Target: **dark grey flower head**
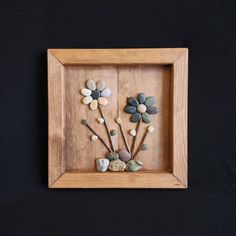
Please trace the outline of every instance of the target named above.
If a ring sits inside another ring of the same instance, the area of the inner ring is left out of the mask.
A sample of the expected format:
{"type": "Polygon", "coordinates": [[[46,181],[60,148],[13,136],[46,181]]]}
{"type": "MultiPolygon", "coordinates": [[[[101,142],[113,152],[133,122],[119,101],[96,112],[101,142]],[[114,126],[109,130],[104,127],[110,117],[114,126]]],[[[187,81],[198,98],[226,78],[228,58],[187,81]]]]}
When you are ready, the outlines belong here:
{"type": "Polygon", "coordinates": [[[134,123],[136,123],[141,120],[145,123],[150,123],[151,121],[151,115],[158,113],[158,110],[156,106],[154,106],[155,102],[155,98],[152,96],[146,97],[144,93],[139,93],[137,97],[138,98],[133,97],[129,97],[127,100],[127,104],[124,110],[125,110],[126,113],[131,114],[130,121],[134,123]]]}

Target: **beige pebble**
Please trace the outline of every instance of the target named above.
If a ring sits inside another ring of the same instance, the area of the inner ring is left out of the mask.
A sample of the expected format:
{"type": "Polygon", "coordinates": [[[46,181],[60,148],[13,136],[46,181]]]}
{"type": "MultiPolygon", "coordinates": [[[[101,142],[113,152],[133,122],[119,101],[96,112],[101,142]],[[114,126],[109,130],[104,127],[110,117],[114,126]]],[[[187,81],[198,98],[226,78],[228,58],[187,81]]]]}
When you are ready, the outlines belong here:
{"type": "Polygon", "coordinates": [[[90,137],[91,141],[95,142],[96,141],[98,140],[98,136],[95,135],[91,135],[90,137]]]}
{"type": "Polygon", "coordinates": [[[135,135],[136,137],[136,130],[135,129],[131,129],[129,132],[130,135],[134,137],[135,135]]]}
{"type": "Polygon", "coordinates": [[[88,89],[84,88],[82,89],[81,90],[81,94],[85,96],[90,96],[92,93],[92,91],[88,89]]]}
{"type": "Polygon", "coordinates": [[[82,101],[84,105],[85,104],[88,104],[92,102],[93,98],[91,96],[87,96],[85,97],[84,97],[82,101]]]}
{"type": "Polygon", "coordinates": [[[151,133],[152,133],[156,130],[155,129],[153,126],[149,126],[148,128],[148,132],[151,133]]]}
{"type": "Polygon", "coordinates": [[[101,97],[98,99],[98,103],[101,105],[106,106],[108,104],[108,100],[106,98],[102,97],[101,97]]]}
{"type": "Polygon", "coordinates": [[[92,110],[96,110],[98,106],[98,104],[97,100],[92,100],[90,104],[90,109],[92,110]]]}
{"type": "Polygon", "coordinates": [[[147,108],[146,107],[144,104],[139,104],[137,108],[137,110],[141,113],[145,113],[147,108]]]}
{"type": "Polygon", "coordinates": [[[98,119],[97,117],[97,122],[101,124],[105,123],[104,122],[104,119],[100,117],[98,119]]]}
{"type": "Polygon", "coordinates": [[[126,164],[122,161],[118,159],[118,160],[111,161],[109,165],[109,170],[112,171],[124,171],[126,167],[126,164]]]}
{"type": "Polygon", "coordinates": [[[119,117],[118,116],[115,120],[117,124],[121,124],[121,118],[119,117]]]}

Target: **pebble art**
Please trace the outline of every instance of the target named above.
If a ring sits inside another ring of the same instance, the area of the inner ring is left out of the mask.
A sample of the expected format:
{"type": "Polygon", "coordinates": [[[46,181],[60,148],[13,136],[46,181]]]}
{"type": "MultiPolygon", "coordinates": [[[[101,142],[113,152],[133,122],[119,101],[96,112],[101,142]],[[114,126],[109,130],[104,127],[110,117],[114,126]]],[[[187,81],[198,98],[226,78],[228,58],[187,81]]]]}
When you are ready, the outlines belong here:
{"type": "Polygon", "coordinates": [[[97,88],[100,92],[101,91],[105,88],[106,85],[104,80],[101,80],[97,82],[97,88]]]}
{"type": "Polygon", "coordinates": [[[98,106],[98,101],[96,100],[92,100],[90,104],[90,109],[92,110],[96,110],[98,106]]]}
{"type": "Polygon", "coordinates": [[[87,84],[87,88],[91,90],[95,90],[96,89],[96,85],[94,81],[92,80],[88,80],[86,86],[87,84]]]}
{"type": "Polygon", "coordinates": [[[131,155],[128,151],[121,149],[118,151],[119,158],[120,160],[126,162],[130,160],[131,159],[131,155]]]}
{"type": "Polygon", "coordinates": [[[135,129],[131,129],[129,132],[130,135],[134,137],[136,136],[136,130],[135,129]]]}
{"type": "Polygon", "coordinates": [[[108,168],[110,171],[116,171],[114,172],[120,171],[124,171],[126,167],[126,164],[122,161],[118,159],[118,160],[111,161],[108,168]]]}
{"type": "Polygon", "coordinates": [[[104,158],[100,159],[97,159],[96,162],[96,170],[100,172],[105,172],[107,169],[109,165],[109,160],[104,158]]]}
{"type": "Polygon", "coordinates": [[[101,124],[105,123],[104,122],[104,119],[100,117],[98,119],[97,117],[97,122],[101,124]]]}
{"type": "Polygon", "coordinates": [[[90,96],[87,96],[83,98],[82,102],[83,104],[87,104],[92,103],[90,102],[94,99],[90,96]]]}
{"type": "Polygon", "coordinates": [[[96,141],[98,140],[98,136],[95,135],[91,135],[90,137],[91,141],[95,142],[96,141]]]}
{"type": "Polygon", "coordinates": [[[105,106],[109,103],[108,102],[107,98],[103,97],[101,97],[98,99],[98,103],[103,106],[105,106]]]}
{"type": "Polygon", "coordinates": [[[105,88],[101,93],[101,96],[104,97],[109,97],[111,94],[111,90],[109,88],[105,88]]]}
{"type": "Polygon", "coordinates": [[[110,133],[111,136],[115,136],[116,134],[116,130],[111,130],[110,133]]]}
{"type": "Polygon", "coordinates": [[[81,94],[85,96],[90,96],[92,93],[92,91],[88,89],[84,88],[82,89],[81,90],[81,94]]]}

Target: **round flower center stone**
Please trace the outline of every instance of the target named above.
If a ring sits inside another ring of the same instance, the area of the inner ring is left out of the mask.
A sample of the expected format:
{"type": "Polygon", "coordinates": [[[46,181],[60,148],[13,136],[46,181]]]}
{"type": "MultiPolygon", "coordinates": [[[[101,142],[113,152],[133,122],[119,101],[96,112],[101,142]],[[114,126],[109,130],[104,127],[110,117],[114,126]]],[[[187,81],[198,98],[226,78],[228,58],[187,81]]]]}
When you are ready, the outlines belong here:
{"type": "Polygon", "coordinates": [[[147,109],[145,105],[143,104],[139,104],[137,108],[138,112],[143,113],[145,113],[147,109]]]}
{"type": "Polygon", "coordinates": [[[100,96],[100,92],[96,89],[97,90],[93,90],[91,95],[94,100],[97,100],[100,96]]]}

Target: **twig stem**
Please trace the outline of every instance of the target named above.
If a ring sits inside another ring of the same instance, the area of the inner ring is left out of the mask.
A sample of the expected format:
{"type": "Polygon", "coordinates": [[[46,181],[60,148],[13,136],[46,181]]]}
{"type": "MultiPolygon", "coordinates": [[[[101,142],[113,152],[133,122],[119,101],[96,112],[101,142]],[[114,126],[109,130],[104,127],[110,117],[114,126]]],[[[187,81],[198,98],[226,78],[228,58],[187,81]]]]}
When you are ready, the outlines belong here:
{"type": "Polygon", "coordinates": [[[104,115],[100,106],[98,106],[99,111],[101,115],[104,120],[104,123],[106,130],[109,140],[112,152],[114,152],[114,148],[111,137],[109,131],[107,124],[106,119],[104,115]]]}
{"type": "Polygon", "coordinates": [[[134,155],[133,156],[133,160],[136,156],[139,152],[140,152],[142,144],[143,144],[146,138],[148,133],[149,133],[148,130],[146,130],[139,145],[134,155]]]}
{"type": "Polygon", "coordinates": [[[133,138],[132,144],[131,147],[131,152],[132,154],[135,147],[136,140],[139,129],[141,124],[141,120],[139,121],[138,122],[136,126],[136,130],[135,128],[136,132],[136,134],[133,138]]]}
{"type": "Polygon", "coordinates": [[[90,125],[86,125],[86,127],[88,127],[92,133],[98,137],[101,142],[102,142],[109,152],[112,152],[111,148],[107,146],[106,142],[94,131],[90,125]]]}
{"type": "Polygon", "coordinates": [[[117,124],[119,125],[123,140],[125,144],[127,150],[131,155],[131,153],[127,140],[126,140],[124,132],[121,124],[117,124]]]}

